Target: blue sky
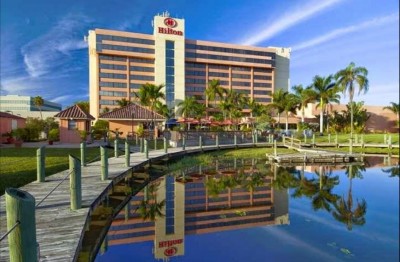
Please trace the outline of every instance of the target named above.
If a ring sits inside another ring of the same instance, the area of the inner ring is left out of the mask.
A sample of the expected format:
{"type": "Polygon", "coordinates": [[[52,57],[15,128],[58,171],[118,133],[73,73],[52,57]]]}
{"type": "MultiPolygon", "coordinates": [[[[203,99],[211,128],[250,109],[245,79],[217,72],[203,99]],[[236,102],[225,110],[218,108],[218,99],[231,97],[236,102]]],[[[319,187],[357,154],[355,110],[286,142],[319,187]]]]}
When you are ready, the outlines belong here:
{"type": "MultiPolygon", "coordinates": [[[[0,82],[1,94],[39,95],[44,98],[67,106],[78,100],[88,100],[88,59],[87,44],[82,40],[88,31],[95,28],[104,28],[152,34],[151,19],[156,14],[168,10],[173,17],[185,18],[186,28],[186,38],[193,39],[261,46],[279,46],[292,48],[290,72],[291,85],[309,85],[316,74],[324,76],[335,73],[353,61],[358,66],[365,66],[369,71],[370,88],[368,93],[355,97],[356,102],[363,100],[370,105],[388,105],[390,101],[399,102],[399,0],[289,0],[218,1],[208,0],[199,1],[179,0],[128,1],[122,0],[107,1],[103,0],[72,1],[64,0],[55,1],[49,0],[29,1],[25,0],[1,0],[1,63],[0,82]]],[[[343,97],[342,102],[347,103],[349,97],[343,97]]]]}

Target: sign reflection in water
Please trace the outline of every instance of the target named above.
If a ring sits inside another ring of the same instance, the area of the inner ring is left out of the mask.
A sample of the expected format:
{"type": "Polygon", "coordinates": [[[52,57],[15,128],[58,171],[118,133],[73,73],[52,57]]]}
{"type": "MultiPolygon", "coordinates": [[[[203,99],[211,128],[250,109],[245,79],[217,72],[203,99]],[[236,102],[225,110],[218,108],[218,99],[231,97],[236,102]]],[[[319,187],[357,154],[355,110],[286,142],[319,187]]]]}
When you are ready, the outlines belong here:
{"type": "Polygon", "coordinates": [[[163,177],[151,183],[141,192],[132,198],[128,205],[117,217],[112,224],[108,234],[108,245],[114,245],[154,240],[153,254],[156,259],[184,255],[184,242],[185,234],[199,234],[259,226],[289,224],[288,207],[288,188],[272,188],[273,173],[271,168],[266,166],[264,161],[253,160],[243,161],[234,160],[229,162],[217,162],[215,166],[207,167],[200,166],[191,168],[184,173],[180,172],[176,175],[171,174],[163,177]],[[129,215],[124,214],[129,209],[129,215]]]}

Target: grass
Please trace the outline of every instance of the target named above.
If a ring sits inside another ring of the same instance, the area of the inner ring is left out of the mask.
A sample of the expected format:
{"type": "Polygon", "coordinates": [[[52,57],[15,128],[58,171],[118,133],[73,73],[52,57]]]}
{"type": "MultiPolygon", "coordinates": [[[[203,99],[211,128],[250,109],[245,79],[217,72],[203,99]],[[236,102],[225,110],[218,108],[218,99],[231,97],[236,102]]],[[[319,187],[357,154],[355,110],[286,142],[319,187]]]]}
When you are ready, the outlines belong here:
{"type": "MultiPolygon", "coordinates": [[[[0,195],[3,195],[7,187],[20,187],[31,182],[36,181],[36,148],[2,148],[0,151],[0,195]]],[[[46,148],[46,158],[45,162],[46,170],[46,176],[48,176],[68,169],[68,155],[70,154],[79,158],[80,158],[80,148],[72,149],[50,148],[46,148]]],[[[88,162],[100,156],[99,148],[87,148],[86,158],[88,162]]],[[[113,155],[113,150],[108,150],[109,156],[113,155]]]]}
{"type": "MultiPolygon", "coordinates": [[[[361,140],[362,135],[365,143],[376,144],[384,144],[385,142],[385,135],[383,134],[362,134],[364,135],[358,134],[353,134],[353,142],[357,136],[359,143],[361,140]]],[[[329,137],[327,133],[323,136],[319,136],[319,134],[315,134],[315,139],[316,143],[328,143],[329,141],[329,137]]],[[[349,142],[350,134],[338,134],[338,143],[347,143],[349,142]]],[[[386,135],[386,139],[388,139],[390,135],[391,137],[392,144],[399,144],[399,135],[398,133],[394,133],[392,134],[388,134],[386,135]]],[[[334,143],[335,139],[335,134],[331,134],[331,143],[334,143]]],[[[310,142],[312,141],[312,138],[308,138],[307,141],[310,142]]],[[[304,141],[304,139],[301,140],[304,141]]]]}

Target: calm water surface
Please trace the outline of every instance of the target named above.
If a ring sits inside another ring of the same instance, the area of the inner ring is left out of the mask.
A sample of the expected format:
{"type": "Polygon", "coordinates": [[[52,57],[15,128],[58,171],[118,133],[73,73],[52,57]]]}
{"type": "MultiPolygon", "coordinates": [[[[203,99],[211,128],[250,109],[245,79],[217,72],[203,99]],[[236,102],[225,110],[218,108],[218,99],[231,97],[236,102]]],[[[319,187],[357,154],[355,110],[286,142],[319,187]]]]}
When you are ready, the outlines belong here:
{"type": "Polygon", "coordinates": [[[155,261],[159,260],[184,261],[399,261],[399,166],[392,166],[367,168],[359,165],[349,166],[325,166],[293,167],[286,168],[266,165],[264,160],[230,160],[218,161],[204,166],[189,167],[156,180],[131,199],[129,206],[124,208],[114,220],[100,251],[95,261],[155,261]]]}

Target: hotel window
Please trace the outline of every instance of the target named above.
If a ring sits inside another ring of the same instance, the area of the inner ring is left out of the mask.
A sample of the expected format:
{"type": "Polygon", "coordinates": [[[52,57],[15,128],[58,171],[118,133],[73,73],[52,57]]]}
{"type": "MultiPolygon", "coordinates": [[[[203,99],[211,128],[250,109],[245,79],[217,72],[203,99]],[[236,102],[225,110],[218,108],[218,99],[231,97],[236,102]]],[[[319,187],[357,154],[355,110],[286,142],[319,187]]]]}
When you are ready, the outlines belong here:
{"type": "Polygon", "coordinates": [[[74,130],[78,127],[77,126],[76,120],[70,119],[68,121],[68,130],[74,130]]]}
{"type": "Polygon", "coordinates": [[[165,205],[166,215],[165,219],[166,223],[166,234],[174,234],[175,232],[174,221],[175,223],[175,180],[173,176],[169,175],[165,177],[166,190],[165,205]]]}
{"type": "Polygon", "coordinates": [[[169,109],[174,107],[174,92],[175,72],[174,68],[175,64],[174,61],[174,57],[175,49],[174,51],[175,43],[172,41],[168,41],[167,39],[166,44],[166,49],[165,53],[166,61],[166,69],[165,67],[166,75],[166,79],[165,83],[166,91],[166,103],[169,109]]]}

